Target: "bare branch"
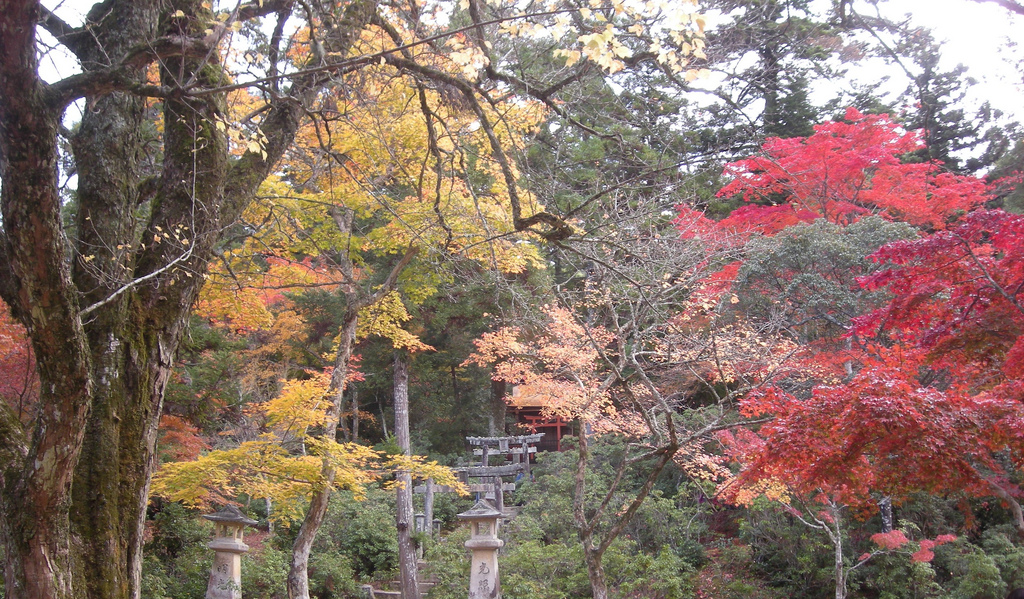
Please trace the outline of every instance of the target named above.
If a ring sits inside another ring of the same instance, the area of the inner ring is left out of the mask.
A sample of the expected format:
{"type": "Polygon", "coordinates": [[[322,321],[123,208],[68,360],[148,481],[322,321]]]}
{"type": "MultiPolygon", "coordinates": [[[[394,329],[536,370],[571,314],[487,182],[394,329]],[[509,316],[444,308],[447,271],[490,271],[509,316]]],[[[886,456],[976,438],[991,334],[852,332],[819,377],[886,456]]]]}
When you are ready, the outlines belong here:
{"type": "Polygon", "coordinates": [[[64,21],[51,11],[41,4],[37,6],[40,13],[39,24],[51,35],[59,42],[77,56],[80,52],[81,37],[85,34],[82,29],[73,27],[64,21]]]}
{"type": "Polygon", "coordinates": [[[974,2],[979,3],[991,2],[996,4],[1015,14],[1024,15],[1024,4],[1011,0],[973,0],[974,2]]]}
{"type": "Polygon", "coordinates": [[[80,311],[80,315],[84,317],[95,310],[111,302],[121,295],[145,282],[152,280],[169,271],[179,264],[188,260],[191,258],[193,245],[190,245],[188,249],[185,253],[180,255],[162,267],[146,275],[136,278],[117,289],[106,298],[89,306],[84,308],[80,311]]]}

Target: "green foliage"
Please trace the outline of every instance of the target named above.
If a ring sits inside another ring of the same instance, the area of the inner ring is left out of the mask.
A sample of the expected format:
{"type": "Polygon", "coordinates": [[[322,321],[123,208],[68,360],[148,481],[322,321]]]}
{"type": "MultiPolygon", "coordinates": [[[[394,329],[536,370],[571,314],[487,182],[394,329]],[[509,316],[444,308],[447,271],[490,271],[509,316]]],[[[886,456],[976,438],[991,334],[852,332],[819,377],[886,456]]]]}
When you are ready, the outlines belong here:
{"type": "Polygon", "coordinates": [[[194,546],[200,545],[210,540],[213,529],[212,525],[207,521],[200,518],[200,513],[196,510],[189,509],[178,503],[165,502],[160,504],[160,508],[153,517],[151,526],[152,540],[146,545],[145,550],[147,554],[163,559],[174,559],[182,552],[194,546]]]}
{"type": "MultiPolygon", "coordinates": [[[[213,559],[213,552],[203,543],[188,546],[172,558],[159,559],[154,555],[146,555],[143,562],[142,577],[142,596],[157,599],[204,599],[213,559]]],[[[243,571],[248,564],[243,560],[243,571]]]]}
{"type": "Polygon", "coordinates": [[[612,585],[618,587],[618,594],[623,597],[659,599],[686,599],[693,597],[695,569],[668,546],[664,546],[655,554],[610,551],[605,555],[606,567],[613,580],[612,585]]]}
{"type": "Polygon", "coordinates": [[[878,599],[920,599],[944,597],[943,590],[936,580],[936,573],[932,564],[912,561],[902,554],[883,554],[872,559],[861,574],[864,581],[863,587],[872,587],[878,589],[878,599]]]}
{"type": "Polygon", "coordinates": [[[851,319],[876,306],[883,293],[860,290],[855,278],[874,272],[881,266],[866,258],[885,243],[914,237],[914,231],[909,225],[887,221],[879,217],[867,217],[844,228],[820,219],[811,223],[792,226],[773,237],[752,239],[748,247],[748,257],[739,273],[738,289],[742,308],[747,315],[768,323],[781,313],[787,325],[794,326],[805,342],[823,338],[833,338],[844,334],[851,319]]]}
{"type": "Polygon", "coordinates": [[[501,566],[503,596],[509,599],[552,599],[585,597],[590,594],[590,587],[583,561],[582,550],[578,543],[567,545],[561,543],[545,544],[539,540],[530,540],[513,545],[502,557],[501,566]]]}
{"type": "Polygon", "coordinates": [[[366,577],[388,575],[397,568],[398,550],[395,529],[394,493],[379,489],[369,489],[365,501],[356,501],[349,492],[339,492],[331,503],[329,512],[317,540],[318,546],[332,546],[349,557],[353,571],[360,576],[366,577]]]}
{"type": "Polygon", "coordinates": [[[206,545],[212,537],[212,525],[200,517],[200,512],[185,507],[177,503],[162,502],[149,524],[152,537],[144,548],[144,557],[142,573],[142,596],[157,599],[202,599],[205,595],[207,583],[214,554],[206,545]]]}
{"type": "Polygon", "coordinates": [[[205,432],[216,432],[223,423],[219,419],[221,409],[236,407],[241,396],[241,380],[244,363],[241,352],[246,346],[246,341],[222,329],[214,327],[198,316],[193,316],[189,322],[188,333],[181,342],[174,372],[168,385],[165,397],[165,413],[179,415],[202,428],[205,432]]]}
{"type": "Polygon", "coordinates": [[[750,570],[792,599],[823,599],[834,595],[833,568],[833,549],[826,536],[820,532],[809,528],[795,519],[776,503],[763,499],[758,499],[745,512],[739,523],[739,539],[750,548],[750,570]]]}
{"type": "Polygon", "coordinates": [[[985,530],[981,539],[981,546],[986,554],[993,559],[1000,572],[1001,577],[1007,585],[1008,589],[1012,589],[1024,587],[1024,547],[1012,543],[1010,534],[1017,538],[1016,532],[1008,529],[1002,530],[998,529],[985,530]]]}
{"type": "Polygon", "coordinates": [[[286,599],[288,595],[286,587],[286,583],[289,566],[290,552],[278,549],[268,544],[264,544],[258,549],[251,550],[243,559],[241,588],[243,597],[247,599],[286,599]]]}
{"type": "Polygon", "coordinates": [[[315,543],[315,549],[310,558],[309,572],[311,592],[319,599],[332,599],[355,596],[358,592],[358,586],[351,558],[347,555],[336,552],[326,551],[321,543],[315,543]]]}
{"type": "Polygon", "coordinates": [[[950,570],[953,578],[953,582],[950,595],[951,599],[1002,599],[1007,593],[1006,583],[1002,580],[999,568],[995,560],[978,547],[966,542],[952,544],[944,553],[951,554],[944,563],[950,570]]]}
{"type": "Polygon", "coordinates": [[[698,574],[697,579],[698,597],[710,599],[782,599],[786,595],[769,587],[753,574],[752,552],[750,546],[735,541],[722,543],[718,546],[709,549],[711,560],[698,574]]]}
{"type": "MultiPolygon", "coordinates": [[[[350,492],[339,492],[333,499],[323,527],[315,540],[311,553],[309,569],[311,596],[320,599],[352,598],[358,595],[359,578],[391,576],[397,564],[393,491],[372,488],[367,490],[367,500],[357,501],[350,492]]],[[[148,599],[203,599],[214,554],[207,546],[213,529],[197,510],[190,510],[176,503],[161,503],[150,524],[152,537],[145,547],[142,596],[148,599]]],[[[292,545],[297,525],[281,527],[272,534],[250,529],[245,538],[252,549],[242,557],[242,594],[248,599],[284,599],[292,545]]]]}

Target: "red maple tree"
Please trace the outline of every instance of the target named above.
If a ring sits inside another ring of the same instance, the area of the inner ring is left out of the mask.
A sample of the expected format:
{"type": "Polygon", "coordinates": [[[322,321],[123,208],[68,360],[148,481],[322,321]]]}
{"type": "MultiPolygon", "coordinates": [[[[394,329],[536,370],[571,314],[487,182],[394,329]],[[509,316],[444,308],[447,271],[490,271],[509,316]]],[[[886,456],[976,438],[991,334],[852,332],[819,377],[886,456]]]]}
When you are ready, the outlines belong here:
{"type": "Polygon", "coordinates": [[[747,396],[742,406],[747,416],[774,415],[755,435],[722,437],[736,458],[745,465],[741,481],[779,480],[801,495],[824,493],[849,505],[871,505],[871,492],[898,500],[916,491],[998,497],[1011,508],[1016,525],[1024,535],[1024,514],[1019,503],[1022,491],[1012,480],[1013,470],[1024,466],[1024,350],[1024,309],[1020,300],[1024,287],[1024,251],[1018,243],[1024,233],[1024,217],[997,211],[978,211],[953,226],[918,239],[890,243],[872,257],[892,266],[860,279],[868,289],[887,289],[892,297],[885,305],[857,319],[849,335],[877,341],[860,345],[857,372],[846,381],[816,387],[809,397],[799,397],[778,387],[747,396]]]}
{"type": "Polygon", "coordinates": [[[982,179],[945,173],[937,163],[903,163],[901,157],[924,146],[917,132],[905,130],[886,115],[867,115],[848,107],[843,121],[829,121],[816,126],[813,136],[792,138],[769,138],[762,146],[762,154],[727,164],[724,173],[733,179],[717,193],[721,198],[741,194],[746,201],[756,203],[735,212],[719,225],[738,230],[754,229],[770,235],[786,225],[809,220],[814,214],[837,224],[848,224],[867,214],[879,214],[929,230],[943,229],[958,217],[980,206],[986,198],[987,185],[982,179]]]}

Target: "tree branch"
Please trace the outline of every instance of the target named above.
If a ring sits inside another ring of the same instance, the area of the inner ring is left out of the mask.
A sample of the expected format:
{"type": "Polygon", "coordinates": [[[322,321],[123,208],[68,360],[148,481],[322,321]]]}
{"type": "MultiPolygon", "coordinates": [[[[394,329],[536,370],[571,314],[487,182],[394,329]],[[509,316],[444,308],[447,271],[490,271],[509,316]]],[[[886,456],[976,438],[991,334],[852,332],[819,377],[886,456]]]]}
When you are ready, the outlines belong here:
{"type": "Polygon", "coordinates": [[[134,279],[116,290],[104,299],[84,308],[80,311],[80,315],[83,317],[103,306],[108,304],[124,293],[136,287],[141,284],[156,278],[162,274],[172,269],[177,265],[191,258],[193,245],[190,245],[188,250],[160,268],[143,276],[134,279]]]}
{"type": "Polygon", "coordinates": [[[38,9],[40,13],[39,24],[51,35],[59,42],[77,56],[81,53],[80,42],[81,38],[85,33],[83,29],[73,27],[67,23],[43,5],[39,4],[38,9]]]}
{"type": "Polygon", "coordinates": [[[1012,0],[972,0],[978,4],[989,2],[994,3],[1013,13],[1024,15],[1024,5],[1021,4],[1012,0]]]}
{"type": "Polygon", "coordinates": [[[643,485],[629,506],[607,533],[597,549],[598,552],[603,554],[631,521],[649,494],[661,472],[678,450],[679,446],[672,414],[665,414],[666,424],[670,437],[669,443],[656,451],[655,454],[660,453],[660,457],[650,471],[643,485]]]}
{"type": "Polygon", "coordinates": [[[1013,521],[1020,535],[1024,537],[1024,511],[1016,498],[1012,497],[1006,489],[994,482],[987,479],[983,479],[989,486],[992,489],[993,493],[1008,504],[1012,513],[1013,521]]]}

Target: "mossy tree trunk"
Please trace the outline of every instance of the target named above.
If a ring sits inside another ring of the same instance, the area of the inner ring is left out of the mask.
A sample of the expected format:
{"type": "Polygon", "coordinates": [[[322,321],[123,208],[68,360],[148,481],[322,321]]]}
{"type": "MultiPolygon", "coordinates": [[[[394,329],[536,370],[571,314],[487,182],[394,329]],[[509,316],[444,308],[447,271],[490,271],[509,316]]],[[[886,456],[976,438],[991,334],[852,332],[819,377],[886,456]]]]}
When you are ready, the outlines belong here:
{"type": "MultiPolygon", "coordinates": [[[[227,81],[208,30],[213,17],[199,0],[109,0],[90,12],[85,26],[73,28],[47,12],[36,0],[15,0],[0,13],[0,162],[2,225],[0,232],[0,294],[30,333],[42,390],[31,431],[0,401],[0,535],[5,551],[4,579],[7,599],[83,597],[114,599],[139,597],[144,518],[163,396],[182,331],[222,234],[234,222],[295,136],[304,109],[329,80],[312,74],[298,79],[274,101],[261,122],[265,146],[231,161],[223,128],[225,92],[188,93],[181,88],[215,89],[227,81]],[[38,22],[80,59],[83,73],[47,86],[39,77],[35,31],[38,22]],[[58,169],[60,135],[69,136],[78,183],[73,226],[65,228],[58,169]],[[69,102],[85,97],[87,109],[76,133],[61,132],[61,118],[69,102]],[[162,66],[160,85],[147,84],[144,73],[155,62],[162,66]],[[157,106],[147,105],[145,95],[163,98],[157,106]],[[162,110],[163,132],[152,124],[162,110]]],[[[342,56],[373,13],[375,2],[354,2],[333,32],[332,47],[342,56]]],[[[249,6],[239,19],[276,13],[285,19],[292,3],[270,1],[249,6]]]]}

